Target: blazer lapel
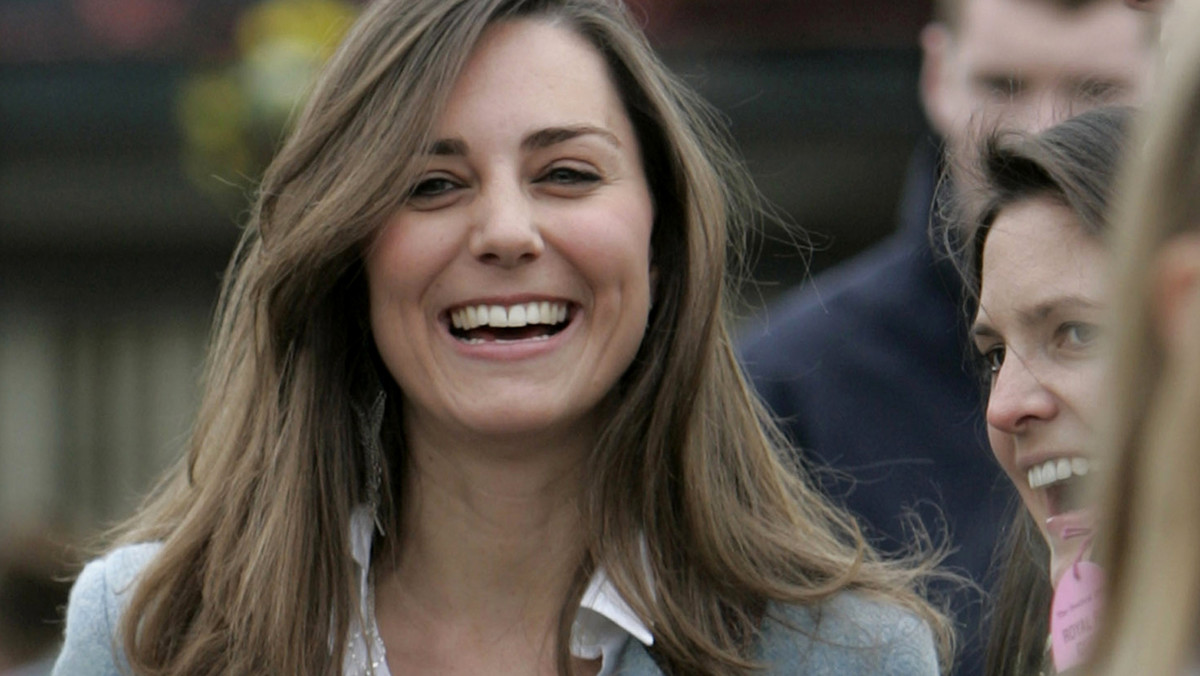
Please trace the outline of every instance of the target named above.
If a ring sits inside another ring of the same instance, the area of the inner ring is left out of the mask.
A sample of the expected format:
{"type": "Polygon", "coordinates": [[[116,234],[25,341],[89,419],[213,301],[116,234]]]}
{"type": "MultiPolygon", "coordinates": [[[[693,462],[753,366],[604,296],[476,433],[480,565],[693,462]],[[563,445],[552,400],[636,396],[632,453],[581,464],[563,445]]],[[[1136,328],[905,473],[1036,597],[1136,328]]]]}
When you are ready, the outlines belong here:
{"type": "Polygon", "coordinates": [[[619,654],[614,672],[614,676],[664,676],[662,671],[640,641],[630,637],[619,654]]]}

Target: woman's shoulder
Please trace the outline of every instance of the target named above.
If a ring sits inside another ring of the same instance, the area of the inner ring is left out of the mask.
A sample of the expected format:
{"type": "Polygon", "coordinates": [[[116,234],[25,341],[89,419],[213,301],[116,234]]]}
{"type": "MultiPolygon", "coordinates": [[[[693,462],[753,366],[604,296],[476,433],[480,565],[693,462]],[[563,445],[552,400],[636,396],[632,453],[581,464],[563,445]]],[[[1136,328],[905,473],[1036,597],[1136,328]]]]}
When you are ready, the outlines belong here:
{"type": "Polygon", "coordinates": [[[68,604],[64,642],[53,673],[57,675],[76,675],[97,676],[119,673],[119,663],[123,664],[116,635],[119,618],[140,572],[162,546],[158,542],[121,546],[87,564],[73,585],[68,604]]]}
{"type": "MultiPolygon", "coordinates": [[[[940,671],[932,632],[923,620],[898,604],[873,598],[861,592],[843,591],[816,605],[794,605],[771,603],[757,641],[755,660],[764,666],[763,676],[806,674],[828,676],[936,676],[940,671]]],[[[639,641],[628,641],[619,658],[616,672],[622,676],[659,676],[663,674],[648,650],[639,641]]]]}
{"type": "Polygon", "coordinates": [[[760,640],[761,660],[780,673],[793,673],[792,667],[803,673],[840,674],[881,674],[893,676],[936,675],[939,671],[937,653],[931,629],[920,617],[901,605],[857,591],[843,591],[816,605],[791,605],[775,603],[769,605],[760,640]]]}

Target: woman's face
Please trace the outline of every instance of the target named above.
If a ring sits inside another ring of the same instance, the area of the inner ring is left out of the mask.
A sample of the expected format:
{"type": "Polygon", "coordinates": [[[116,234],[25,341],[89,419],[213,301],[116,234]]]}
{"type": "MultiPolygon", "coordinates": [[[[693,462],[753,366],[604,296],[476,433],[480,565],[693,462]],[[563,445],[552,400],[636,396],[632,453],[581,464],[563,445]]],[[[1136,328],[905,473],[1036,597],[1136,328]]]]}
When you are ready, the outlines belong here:
{"type": "Polygon", "coordinates": [[[366,256],[372,332],[383,360],[404,394],[408,434],[448,438],[506,437],[530,441],[594,433],[597,406],[631,364],[646,328],[651,292],[650,239],[654,212],[636,136],[600,53],[572,30],[533,20],[514,20],[489,26],[452,89],[427,154],[417,160],[423,168],[404,205],[388,219],[366,256]]]}
{"type": "Polygon", "coordinates": [[[1088,471],[1092,429],[1098,410],[1102,369],[1097,349],[1107,300],[1105,285],[1106,253],[1101,243],[1084,231],[1071,209],[1048,197],[1035,197],[1008,206],[999,213],[988,234],[982,254],[980,307],[971,330],[976,349],[983,358],[990,385],[986,416],[989,439],[995,456],[1015,486],[1051,548],[1051,578],[1056,581],[1078,553],[1086,537],[1073,536],[1069,528],[1087,522],[1087,514],[1071,501],[1078,493],[1076,481],[1088,471]]]}

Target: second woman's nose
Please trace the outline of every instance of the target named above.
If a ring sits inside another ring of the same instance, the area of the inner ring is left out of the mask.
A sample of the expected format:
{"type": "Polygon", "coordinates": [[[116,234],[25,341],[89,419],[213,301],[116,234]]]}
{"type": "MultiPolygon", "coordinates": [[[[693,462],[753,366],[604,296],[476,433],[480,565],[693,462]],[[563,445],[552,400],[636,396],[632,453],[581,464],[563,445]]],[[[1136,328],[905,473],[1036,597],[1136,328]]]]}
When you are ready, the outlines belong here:
{"type": "Polygon", "coordinates": [[[987,401],[986,418],[989,425],[1008,434],[1018,434],[1034,422],[1053,419],[1058,413],[1058,404],[1056,396],[1033,365],[1010,351],[996,376],[987,401]]]}
{"type": "Polygon", "coordinates": [[[472,216],[474,220],[468,246],[471,254],[478,260],[490,264],[511,267],[536,260],[545,249],[531,196],[519,185],[493,185],[485,187],[476,203],[472,216]]]}

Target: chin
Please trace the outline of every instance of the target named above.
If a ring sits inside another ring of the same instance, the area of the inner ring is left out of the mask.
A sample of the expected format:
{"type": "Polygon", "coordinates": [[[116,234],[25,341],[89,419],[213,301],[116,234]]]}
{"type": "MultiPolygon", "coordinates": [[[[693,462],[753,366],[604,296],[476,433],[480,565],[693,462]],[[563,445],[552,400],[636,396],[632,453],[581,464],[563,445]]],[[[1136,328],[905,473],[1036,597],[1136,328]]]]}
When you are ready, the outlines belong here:
{"type": "Polygon", "coordinates": [[[459,421],[462,429],[469,432],[472,436],[489,437],[501,442],[514,438],[522,439],[527,443],[542,437],[574,436],[595,431],[595,426],[587,416],[568,415],[557,412],[499,409],[481,413],[459,421]]]}

